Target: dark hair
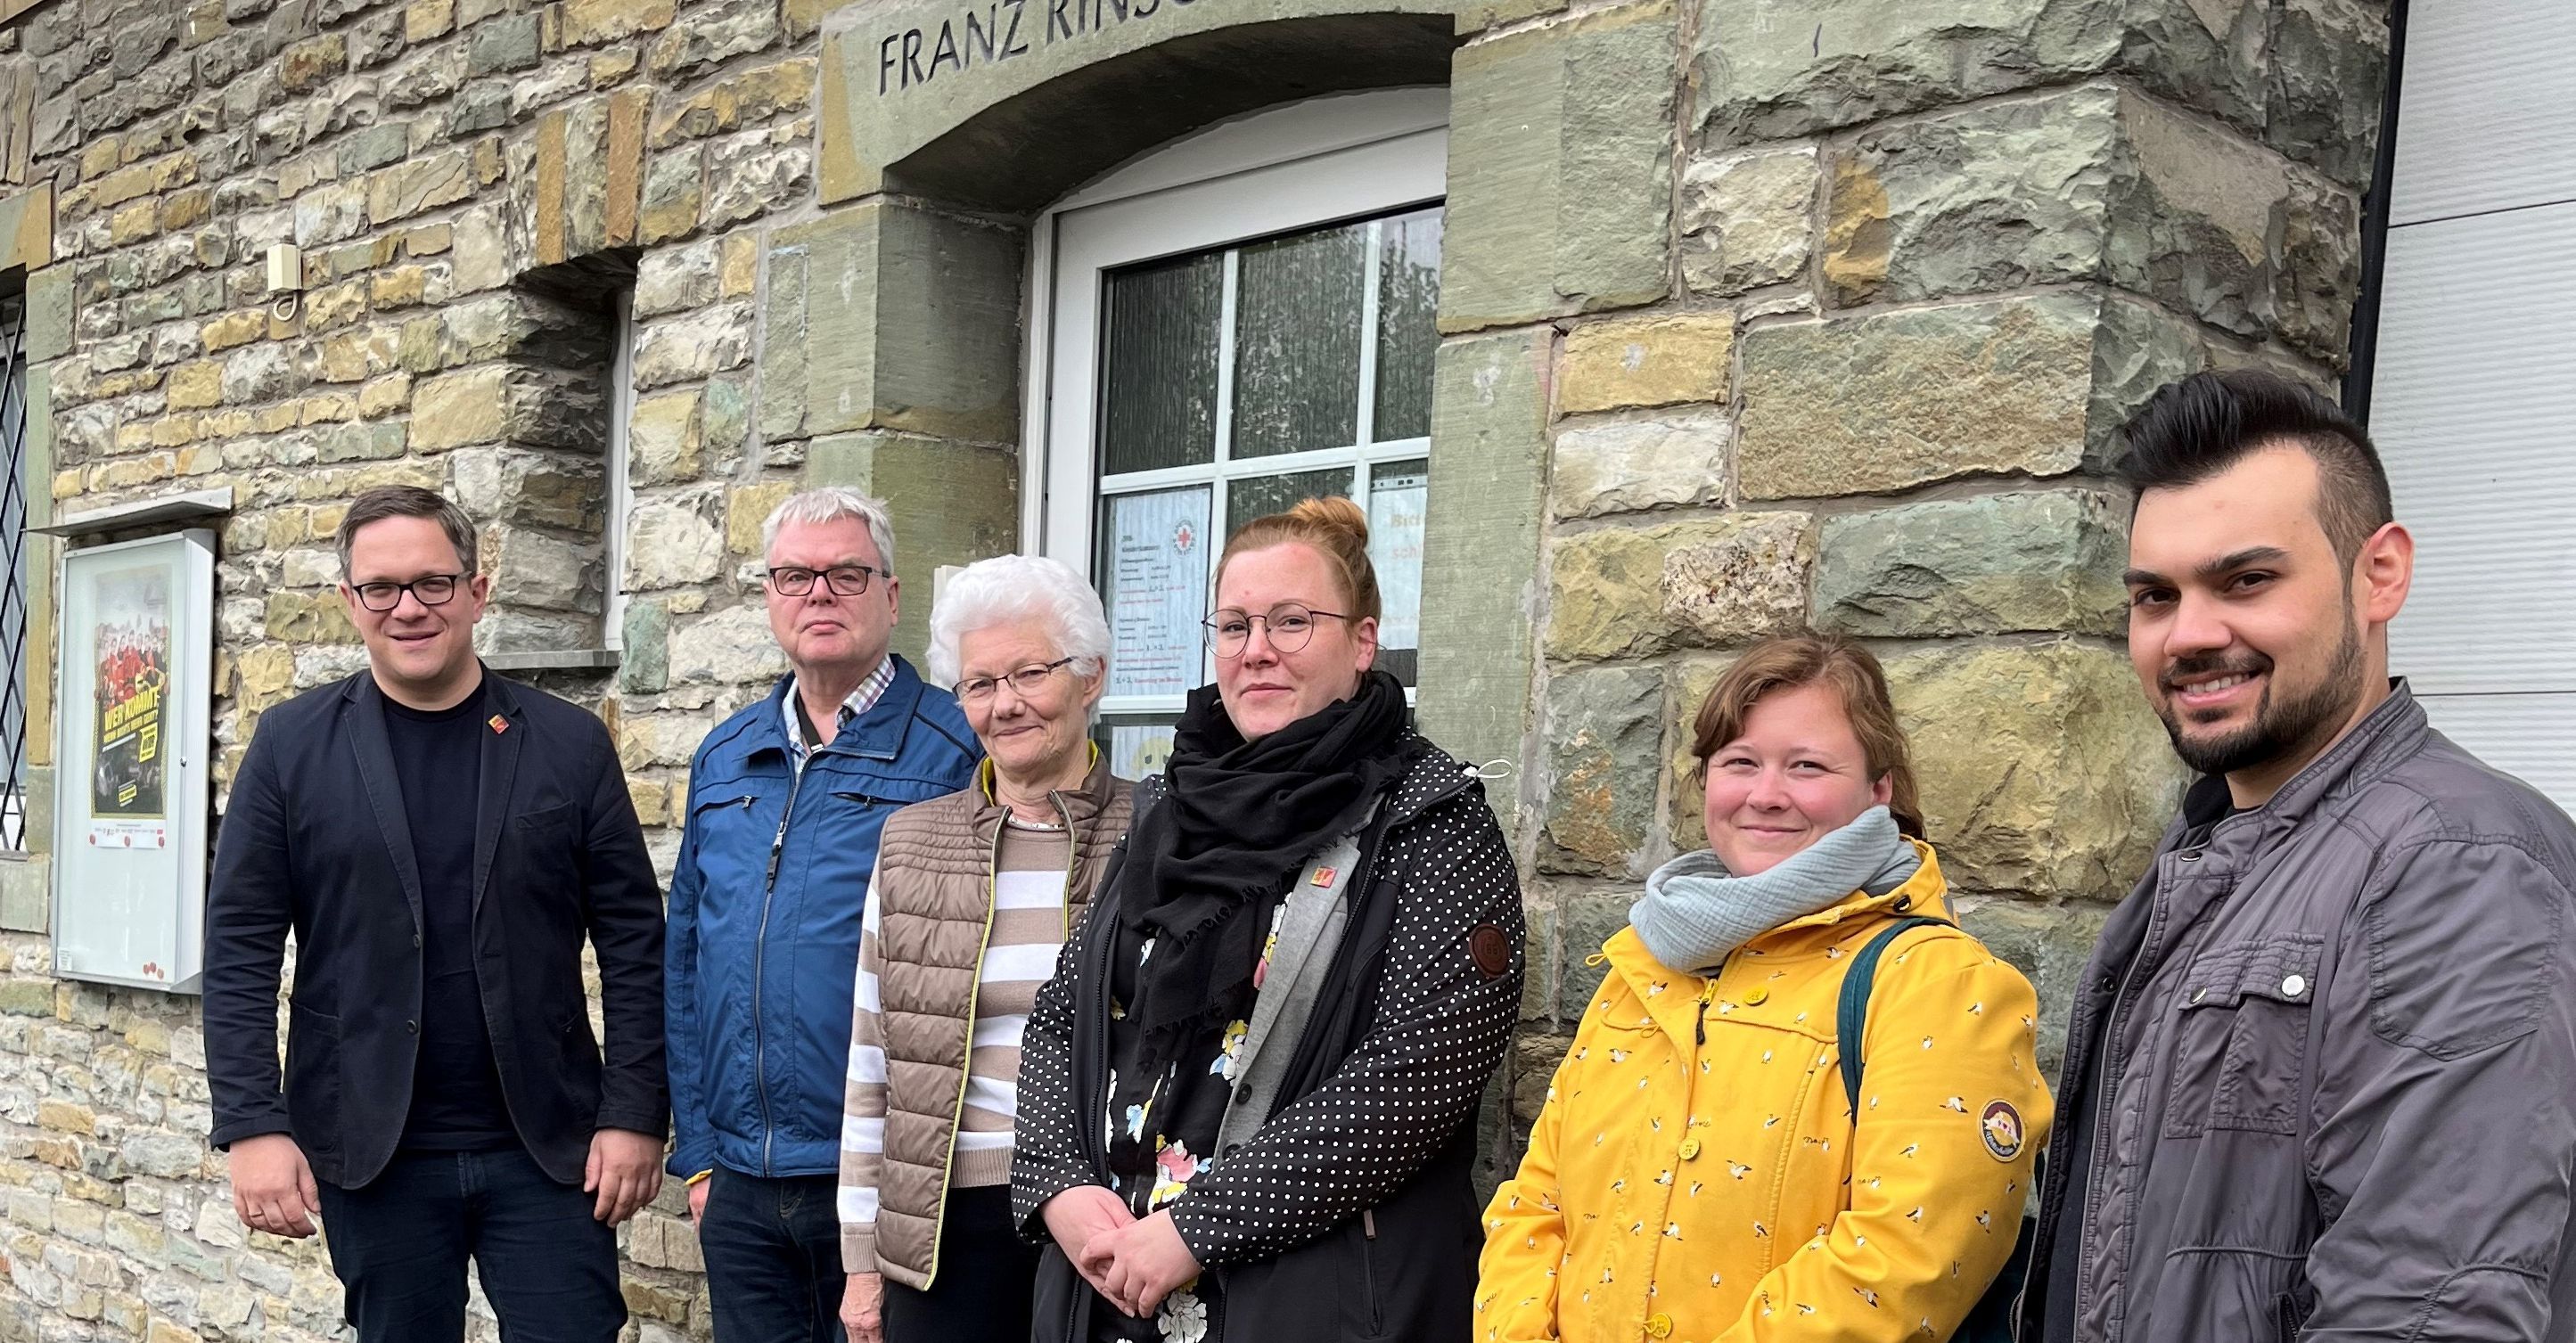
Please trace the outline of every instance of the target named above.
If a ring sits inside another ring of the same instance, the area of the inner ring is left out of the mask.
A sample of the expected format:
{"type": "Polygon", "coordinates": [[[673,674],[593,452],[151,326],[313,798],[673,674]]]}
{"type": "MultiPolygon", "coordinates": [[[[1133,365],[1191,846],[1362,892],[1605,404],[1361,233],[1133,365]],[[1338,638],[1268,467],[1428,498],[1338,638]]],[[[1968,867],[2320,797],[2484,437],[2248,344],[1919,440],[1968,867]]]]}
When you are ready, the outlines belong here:
{"type": "Polygon", "coordinates": [[[1764,698],[1779,691],[1824,684],[1836,693],[1863,752],[1873,781],[1884,777],[1891,782],[1890,812],[1902,834],[1922,839],[1924,831],[1918,784],[1911,766],[1909,744],[1900,726],[1881,664],[1866,648],[1839,635],[1813,634],[1770,638],[1748,649],[1722,673],[1696,713],[1691,753],[1696,761],[1694,776],[1704,779],[1709,757],[1741,735],[1750,712],[1764,698]]]}
{"type": "Polygon", "coordinates": [[[2348,565],[2371,535],[2394,518],[2390,487],[2378,453],[2361,426],[2325,397],[2282,376],[2256,369],[2198,373],[2160,388],[2122,429],[2128,449],[2115,465],[2115,476],[2136,491],[2196,484],[2227,470],[2252,451],[2284,443],[2300,447],[2316,462],[2319,478],[2316,508],[2319,523],[2339,559],[2348,565]]]}
{"type": "Polygon", "coordinates": [[[344,577],[348,576],[355,535],[366,524],[397,517],[429,518],[437,521],[456,553],[466,575],[477,574],[477,537],[472,522],[456,503],[433,491],[413,485],[390,485],[367,489],[350,504],[337,529],[336,546],[344,577]]]}

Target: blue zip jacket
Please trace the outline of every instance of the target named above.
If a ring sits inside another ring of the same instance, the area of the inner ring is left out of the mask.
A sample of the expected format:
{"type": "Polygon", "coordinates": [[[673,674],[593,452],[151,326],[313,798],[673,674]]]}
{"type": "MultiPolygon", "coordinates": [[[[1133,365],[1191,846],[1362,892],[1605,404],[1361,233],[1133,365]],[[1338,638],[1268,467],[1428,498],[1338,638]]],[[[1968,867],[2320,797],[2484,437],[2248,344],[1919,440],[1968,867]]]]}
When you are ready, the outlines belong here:
{"type": "Polygon", "coordinates": [[[813,754],[799,777],[782,718],[790,680],[720,724],[702,743],[692,763],[686,823],[668,902],[665,991],[668,1055],[677,1141],[668,1169],[683,1177],[718,1166],[766,1178],[837,1173],[861,918],[884,819],[903,806],[956,792],[969,784],[983,753],[950,694],[925,685],[907,662],[896,656],[894,679],[877,704],[813,754]]]}

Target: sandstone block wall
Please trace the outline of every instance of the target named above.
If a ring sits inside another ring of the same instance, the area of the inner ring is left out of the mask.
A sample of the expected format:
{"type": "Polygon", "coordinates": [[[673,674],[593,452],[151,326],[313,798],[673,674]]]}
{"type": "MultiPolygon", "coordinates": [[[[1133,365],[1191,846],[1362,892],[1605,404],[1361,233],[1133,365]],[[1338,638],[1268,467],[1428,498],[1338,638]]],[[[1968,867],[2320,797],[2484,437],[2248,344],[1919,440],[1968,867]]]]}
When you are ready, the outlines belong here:
{"type": "MultiPolygon", "coordinates": [[[[759,518],[808,472],[807,435],[761,418],[772,240],[816,214],[813,185],[819,7],[776,0],[49,0],[0,30],[0,94],[25,81],[24,117],[34,182],[52,189],[52,263],[29,273],[31,397],[44,433],[36,489],[62,512],[177,490],[231,487],[236,509],[220,526],[217,786],[222,789],[265,708],[364,665],[336,595],[331,535],[347,499],[369,485],[405,481],[450,491],[476,518],[497,601],[480,634],[487,655],[598,651],[612,583],[628,594],[616,671],[581,665],[525,673],[598,708],[618,731],[638,808],[667,863],[689,753],[706,728],[781,671],[755,589],[759,518]],[[608,573],[607,459],[618,289],[632,296],[630,475],[636,495],[621,575],[608,573]],[[302,248],[307,289],[289,316],[263,298],[264,251],[275,242],[302,248]]],[[[193,999],[52,981],[41,899],[0,902],[0,1147],[0,1339],[305,1339],[339,1334],[339,1290],[316,1246],[246,1232],[232,1215],[223,1154],[210,1151],[203,1045],[193,999]]],[[[622,1233],[634,1336],[704,1337],[709,1323],[695,1239],[669,1192],[622,1233]]],[[[938,562],[940,547],[914,545],[908,563],[938,562]]]]}
{"type": "MultiPolygon", "coordinates": [[[[2387,48],[2384,5],[2253,1],[1955,5],[1866,0],[1783,4],[1531,1],[1469,9],[1456,67],[1430,578],[1459,597],[1425,613],[1424,704],[1434,734],[1521,768],[1506,804],[1529,882],[1533,951],[1524,1029],[1488,1120],[1494,1169],[1506,1168],[1601,971],[1586,965],[1658,862],[1705,842],[1688,749],[1696,706],[1737,649],[1768,634],[1816,627],[1864,639],[1886,662],[1916,750],[1930,827],[1969,924],[2035,976],[2045,1006],[2061,1005],[2109,902],[2125,893],[2170,811],[2180,776],[2121,652],[2125,503],[2104,476],[2116,426],[2157,384],[2205,366],[2262,363],[2326,385],[2343,365],[2387,48]],[[1475,516],[1474,538],[1439,526],[1441,509],[1475,516]]],[[[2063,1017],[2046,1028],[2043,1059],[2055,1066],[2063,1017]]]]}

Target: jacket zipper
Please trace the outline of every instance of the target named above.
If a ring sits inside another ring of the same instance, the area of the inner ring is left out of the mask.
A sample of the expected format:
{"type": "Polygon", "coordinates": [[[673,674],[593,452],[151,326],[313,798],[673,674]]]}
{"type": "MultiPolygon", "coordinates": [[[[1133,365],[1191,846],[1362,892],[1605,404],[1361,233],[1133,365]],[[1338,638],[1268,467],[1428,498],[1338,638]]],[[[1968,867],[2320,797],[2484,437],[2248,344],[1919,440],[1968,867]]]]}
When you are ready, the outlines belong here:
{"type": "Polygon", "coordinates": [[[765,1032],[763,1028],[763,1000],[766,942],[773,906],[776,881],[781,867],[784,846],[805,771],[813,756],[823,748],[818,747],[797,764],[791,776],[790,788],[773,841],[766,869],[761,917],[756,935],[752,990],[755,1084],[762,1115],[762,1176],[771,1176],[775,1133],[775,1123],[765,1078],[765,1032]]]}
{"type": "Polygon", "coordinates": [[[1695,1045],[1704,1047],[1707,1041],[1706,1018],[1714,997],[1724,965],[1722,960],[1720,965],[1712,969],[1707,975],[1698,998],[1697,1017],[1695,1027],[1695,1045]]]}
{"type": "MultiPolygon", "coordinates": [[[[990,940],[997,916],[998,868],[1008,821],[1007,809],[996,825],[992,847],[988,861],[986,910],[965,1017],[965,1056],[952,1115],[944,1172],[953,1176],[957,1137],[962,1121],[965,1098],[970,1083],[974,1032],[979,1004],[982,961],[989,952],[990,940]]],[[[943,1195],[934,1219],[931,1261],[921,1289],[927,1291],[936,1280],[943,1237],[946,1199],[943,1195]]]]}
{"type": "Polygon", "coordinates": [[[1377,1239],[1377,1229],[1372,1209],[1363,1209],[1361,1215],[1363,1238],[1361,1253],[1371,1335],[1381,1333],[1383,1329],[1381,1301],[1374,1261],[1374,1245],[1377,1239]]]}
{"type": "MultiPolygon", "coordinates": [[[[2150,906],[2149,925],[2127,966],[2109,1008],[2102,1037],[2105,1052],[2102,1062],[2107,1065],[2110,1051],[2116,1043],[2139,965],[2156,942],[2157,929],[2165,913],[2166,901],[2159,898],[2150,906]]],[[[2077,1236],[2076,1277],[2073,1305],[2080,1313],[2090,1279],[2090,1261],[2082,1252],[2082,1238],[2085,1228],[2084,1209],[2079,1205],[2073,1229],[2077,1236]]],[[[2111,1129],[2097,1124],[2090,1146],[2089,1171],[2096,1177],[2099,1173],[2111,1129]]],[[[2117,1082],[2106,1067],[2101,1076],[2102,1096],[2107,1097],[2117,1082]]],[[[2169,887],[2170,871],[2159,871],[2158,896],[2169,887]]],[[[2061,1210],[2059,1234],[2066,1234],[2061,1210]]],[[[2188,853],[2195,858],[2200,850],[2196,847],[2188,853]]],[[[2043,1168],[2041,1182],[2044,1187],[2047,1175],[2043,1168]]],[[[2097,1115],[2105,1108],[2094,1103],[2097,1115]]],[[[2029,1279],[2026,1272],[2024,1283],[2025,1296],[2029,1279]]],[[[2043,1187],[2041,1208],[2046,1210],[2043,1187]]],[[[2167,867],[2167,861],[2159,861],[2159,868],[2167,867]]],[[[2096,1098],[2086,1097],[2088,1104],[2096,1098]]]]}

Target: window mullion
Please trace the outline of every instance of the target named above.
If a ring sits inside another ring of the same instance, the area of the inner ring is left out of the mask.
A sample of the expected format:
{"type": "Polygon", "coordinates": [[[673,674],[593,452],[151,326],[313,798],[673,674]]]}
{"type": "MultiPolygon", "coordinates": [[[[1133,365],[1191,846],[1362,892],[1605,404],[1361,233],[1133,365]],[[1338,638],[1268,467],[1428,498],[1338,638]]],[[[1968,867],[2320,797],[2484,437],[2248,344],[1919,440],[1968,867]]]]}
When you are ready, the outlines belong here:
{"type": "Polygon", "coordinates": [[[1360,323],[1360,371],[1358,380],[1355,442],[1360,445],[1370,444],[1374,438],[1374,407],[1377,376],[1378,331],[1380,300],[1380,280],[1386,219],[1369,220],[1366,235],[1366,253],[1360,323]]]}

